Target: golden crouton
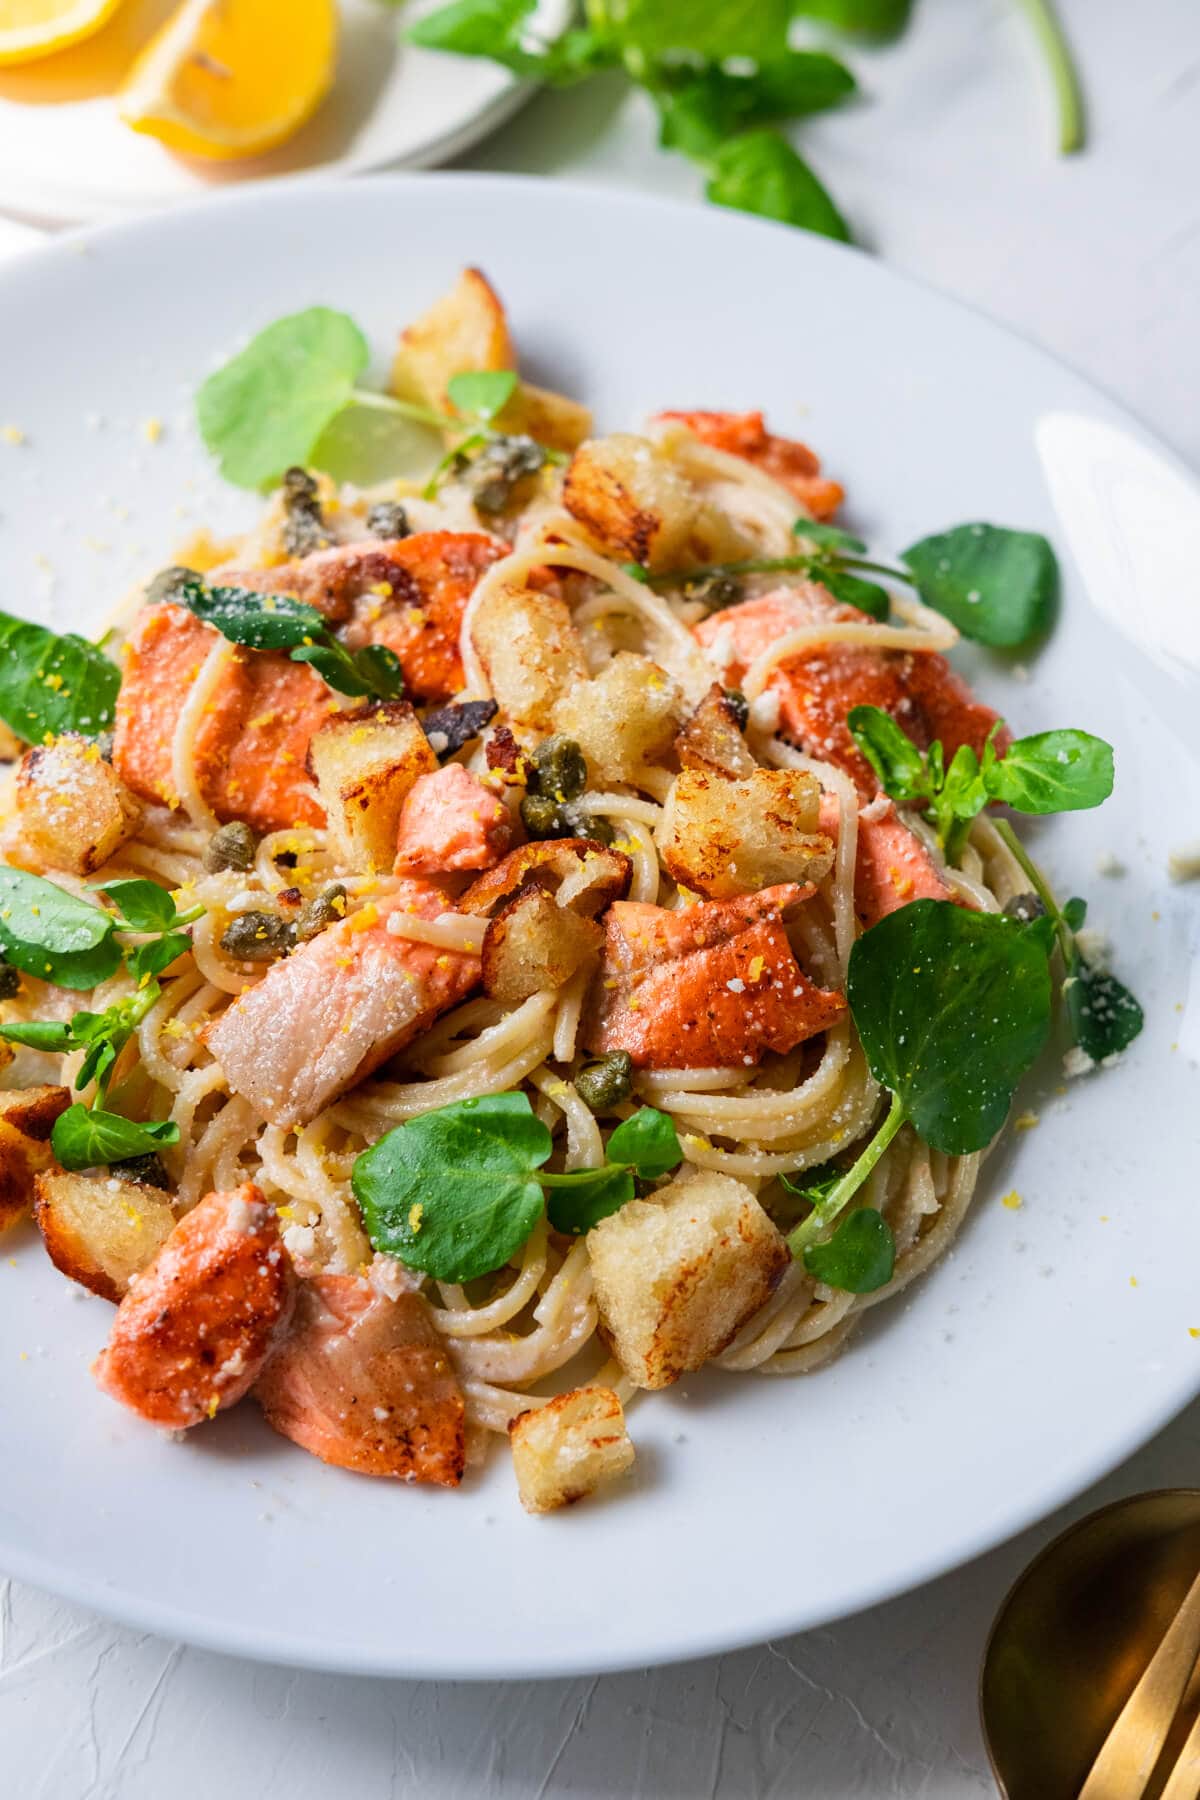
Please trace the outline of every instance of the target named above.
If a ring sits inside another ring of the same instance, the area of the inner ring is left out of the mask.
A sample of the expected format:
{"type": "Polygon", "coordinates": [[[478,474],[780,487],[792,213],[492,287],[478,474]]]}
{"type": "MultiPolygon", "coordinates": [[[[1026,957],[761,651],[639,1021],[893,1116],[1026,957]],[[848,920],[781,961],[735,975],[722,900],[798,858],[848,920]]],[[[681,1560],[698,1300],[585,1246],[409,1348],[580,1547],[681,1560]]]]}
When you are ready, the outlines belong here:
{"type": "Polygon", "coordinates": [[[480,876],[457,902],[460,912],[488,914],[532,877],[542,886],[555,892],[557,903],[587,918],[595,918],[615,900],[622,899],[628,890],[632,871],[631,859],[623,853],[586,839],[554,839],[533,841],[510,853],[498,866],[480,876]]]}
{"type": "Polygon", "coordinates": [[[45,866],[78,874],[95,872],[137,831],[142,817],[142,806],[94,744],[80,735],[66,734],[48,745],[35,747],[23,755],[16,777],[17,822],[22,840],[45,866]]]}
{"type": "Polygon", "coordinates": [[[814,829],[818,821],[820,790],[816,777],[801,771],[756,768],[747,778],[732,779],[698,769],[685,769],[673,783],[654,837],[661,859],[676,881],[712,899],[725,899],[784,882],[803,883],[820,880],[832,866],[834,850],[831,840],[814,829]]]}
{"type": "Polygon", "coordinates": [[[622,782],[636,786],[647,765],[660,762],[671,750],[683,716],[682,693],[678,683],[649,657],[622,650],[595,677],[572,688],[554,707],[554,729],[576,740],[584,753],[593,785],[622,782]]]}
{"type": "Polygon", "coordinates": [[[354,867],[366,870],[391,868],[396,851],[397,832],[402,803],[419,776],[437,770],[438,760],[411,705],[405,701],[365,704],[335,715],[312,736],[308,753],[308,768],[315,778],[338,854],[354,867]]]}
{"type": "Polygon", "coordinates": [[[501,712],[521,726],[544,732],[551,727],[555,702],[567,690],[587,677],[587,667],[578,633],[565,604],[558,597],[542,591],[514,586],[501,588],[487,597],[472,617],[471,638],[501,712]]]}
{"type": "Polygon", "coordinates": [[[55,1120],[70,1104],[70,1092],[63,1086],[39,1086],[26,1089],[0,1092],[0,1234],[10,1228],[23,1216],[33,1201],[35,1177],[54,1163],[49,1141],[55,1120]]]}
{"type": "Polygon", "coordinates": [[[521,888],[488,923],[482,946],[482,979],[486,994],[506,1004],[517,1004],[541,990],[561,987],[586,960],[599,954],[604,935],[601,927],[555,899],[533,880],[521,888]]]}
{"type": "Polygon", "coordinates": [[[35,1184],[34,1219],[50,1258],[64,1275],[105,1298],[119,1304],[134,1277],[150,1264],[176,1223],[169,1195],[160,1189],[113,1176],[89,1176],[51,1172],[38,1175],[35,1184]]]}
{"type": "Polygon", "coordinates": [[[592,429],[592,416],[590,410],[578,402],[552,391],[522,381],[496,420],[497,429],[507,434],[527,436],[550,448],[569,453],[575,450],[589,435],[592,429]]]}
{"type": "Polygon", "coordinates": [[[666,569],[683,557],[690,534],[702,511],[700,496],[690,483],[651,440],[628,434],[616,434],[584,442],[573,456],[564,480],[562,502],[602,553],[620,559],[634,561],[656,570],[666,569]]]}
{"type": "Polygon", "coordinates": [[[791,1260],[787,1244],[749,1189],[726,1175],[698,1170],[676,1180],[644,1200],[633,1200],[592,1228],[586,1237],[601,1322],[624,1372],[638,1387],[663,1388],[717,1355],[768,1298],[791,1260]]]}
{"type": "Polygon", "coordinates": [[[758,766],[746,743],[734,707],[719,684],[714,683],[682,728],[675,741],[675,749],[681,768],[705,770],[714,774],[736,777],[751,775],[758,766]]]}
{"type": "Polygon", "coordinates": [[[399,398],[442,412],[450,407],[446,386],[454,375],[469,371],[511,370],[516,368],[516,358],[502,303],[481,271],[475,268],[464,268],[454,286],[402,332],[391,372],[390,389],[399,398]]]}
{"type": "Polygon", "coordinates": [[[520,1502],[529,1513],[546,1513],[579,1500],[605,1482],[628,1471],[635,1459],[635,1450],[627,1434],[622,1406],[617,1394],[607,1387],[590,1385],[558,1396],[543,1406],[522,1413],[508,1426],[520,1502]]]}

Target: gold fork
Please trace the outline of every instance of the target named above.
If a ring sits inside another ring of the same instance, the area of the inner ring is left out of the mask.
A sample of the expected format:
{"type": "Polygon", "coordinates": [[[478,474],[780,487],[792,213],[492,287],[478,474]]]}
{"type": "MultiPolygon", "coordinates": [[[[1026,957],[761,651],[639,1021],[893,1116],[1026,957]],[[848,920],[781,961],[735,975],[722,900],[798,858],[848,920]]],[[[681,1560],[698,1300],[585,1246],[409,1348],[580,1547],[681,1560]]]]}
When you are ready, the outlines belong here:
{"type": "MultiPolygon", "coordinates": [[[[1198,1573],[1161,1642],[1114,1723],[1080,1792],[1077,1800],[1141,1800],[1158,1763],[1200,1657],[1200,1577],[1198,1573]]],[[[1199,1712],[1158,1800],[1196,1800],[1200,1794],[1200,1714],[1199,1712]]]]}

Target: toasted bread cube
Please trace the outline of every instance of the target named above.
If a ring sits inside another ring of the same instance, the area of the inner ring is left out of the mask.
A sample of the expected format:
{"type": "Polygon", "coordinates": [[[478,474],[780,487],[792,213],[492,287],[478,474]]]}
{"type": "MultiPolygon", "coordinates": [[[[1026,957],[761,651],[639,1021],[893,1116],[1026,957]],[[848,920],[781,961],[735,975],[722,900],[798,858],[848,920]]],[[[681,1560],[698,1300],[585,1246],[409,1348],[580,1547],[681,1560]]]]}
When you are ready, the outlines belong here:
{"type": "Polygon", "coordinates": [[[399,820],[405,798],[419,777],[438,770],[437,758],[411,705],[406,700],[362,705],[334,716],[312,736],[307,756],[339,855],[353,866],[365,870],[390,869],[395,855],[399,820]]]}
{"type": "Polygon", "coordinates": [[[551,727],[554,705],[563,693],[587,677],[587,666],[579,637],[565,603],[553,594],[521,587],[504,587],[489,596],[475,613],[471,629],[472,640],[500,709],[519,725],[544,732],[551,727]]]}
{"type": "Polygon", "coordinates": [[[657,763],[670,752],[684,714],[680,685],[650,658],[633,652],[620,652],[592,679],[573,688],[554,706],[554,728],[577,741],[586,757],[592,786],[618,781],[636,785],[648,764],[657,763]]]}
{"type": "Polygon", "coordinates": [[[628,891],[632,870],[629,856],[587,839],[550,839],[534,841],[510,853],[502,862],[476,880],[457,902],[460,911],[478,914],[490,913],[533,876],[541,887],[555,889],[557,904],[589,919],[598,917],[614,900],[621,899],[628,891]]]}
{"type": "Polygon", "coordinates": [[[599,1485],[626,1472],[634,1463],[636,1453],[627,1433],[622,1405],[617,1394],[605,1386],[587,1386],[559,1395],[545,1405],[520,1414],[508,1427],[520,1502],[529,1513],[546,1513],[571,1504],[594,1491],[599,1485]]]}
{"type": "Polygon", "coordinates": [[[453,376],[464,371],[515,370],[516,358],[503,306],[484,274],[478,268],[464,268],[454,286],[402,332],[391,372],[390,388],[397,397],[443,412],[450,406],[446,385],[453,376]]]}
{"type": "Polygon", "coordinates": [[[600,1318],[619,1362],[632,1383],[647,1389],[662,1388],[716,1356],[769,1297],[791,1260],[787,1244],[749,1188],[728,1176],[697,1170],[675,1180],[645,1200],[633,1200],[592,1228],[586,1237],[600,1318]]]}
{"type": "Polygon", "coordinates": [[[563,500],[566,508],[583,527],[597,548],[606,555],[634,561],[660,571],[683,557],[691,533],[704,509],[698,492],[651,440],[628,434],[615,434],[583,443],[575,453],[564,477],[563,500]]]}
{"type": "Polygon", "coordinates": [[[19,829],[24,842],[47,867],[84,875],[98,869],[138,830],[142,817],[142,806],[94,744],[80,735],[66,734],[48,745],[31,748],[22,758],[16,777],[16,799],[19,829]]]}
{"type": "Polygon", "coordinates": [[[590,410],[579,402],[552,391],[521,381],[516,391],[497,419],[497,428],[507,434],[528,436],[542,444],[567,453],[573,452],[591,433],[593,420],[590,410]]]}
{"type": "Polygon", "coordinates": [[[84,1176],[63,1172],[38,1174],[35,1183],[34,1219],[50,1258],[63,1274],[102,1297],[119,1304],[136,1275],[149,1265],[176,1224],[170,1196],[161,1189],[112,1176],[84,1176]]]}
{"type": "Polygon", "coordinates": [[[562,986],[586,960],[598,955],[605,935],[598,924],[561,904],[534,881],[521,888],[488,923],[482,946],[482,979],[486,993],[505,1004],[517,1004],[539,991],[562,986]]]}
{"type": "Polygon", "coordinates": [[[70,1105],[70,1093],[65,1087],[41,1086],[22,1090],[0,1091],[0,1234],[10,1228],[24,1215],[33,1202],[35,1178],[42,1171],[50,1167],[54,1160],[49,1141],[55,1120],[70,1105]]]}
{"type": "Polygon", "coordinates": [[[676,754],[682,768],[705,770],[714,774],[736,777],[751,775],[758,766],[746,743],[733,706],[720,686],[714,683],[682,728],[675,741],[676,754]]]}
{"type": "Polygon", "coordinates": [[[835,849],[830,839],[814,829],[818,821],[820,789],[816,778],[807,772],[756,768],[751,775],[737,780],[698,769],[685,769],[673,783],[654,837],[661,859],[676,881],[714,900],[726,899],[785,882],[805,883],[820,880],[831,868],[835,849]]]}

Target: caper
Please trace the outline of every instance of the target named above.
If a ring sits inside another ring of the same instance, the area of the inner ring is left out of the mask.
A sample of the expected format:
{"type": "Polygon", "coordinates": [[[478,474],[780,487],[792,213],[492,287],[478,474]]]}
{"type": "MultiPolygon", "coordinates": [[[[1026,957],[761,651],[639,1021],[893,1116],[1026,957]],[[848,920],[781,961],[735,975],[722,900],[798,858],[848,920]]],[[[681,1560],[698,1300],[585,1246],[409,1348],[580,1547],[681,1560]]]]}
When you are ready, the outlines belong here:
{"type": "Polygon", "coordinates": [[[551,835],[585,838],[607,847],[614,842],[615,833],[609,821],[588,811],[576,800],[558,807],[559,829],[551,835]]]}
{"type": "Polygon", "coordinates": [[[406,510],[399,502],[377,502],[371,506],[366,516],[367,529],[373,534],[383,539],[396,540],[405,538],[412,533],[406,510]]]}
{"type": "Polygon", "coordinates": [[[342,884],[336,883],[329,886],[302,906],[296,919],[294,929],[298,941],[305,942],[312,938],[345,915],[346,907],[346,889],[342,884]]]}
{"type": "Polygon", "coordinates": [[[629,1097],[632,1089],[633,1060],[627,1051],[616,1051],[583,1067],[575,1076],[574,1085],[579,1096],[593,1113],[610,1110],[629,1097]]]}
{"type": "Polygon", "coordinates": [[[158,572],[148,585],[146,591],[147,604],[166,602],[185,604],[185,592],[193,585],[203,580],[195,570],[181,565],[170,565],[158,572]]]}
{"type": "Polygon", "coordinates": [[[744,694],[740,689],[724,689],[724,698],[732,713],[739,729],[744,731],[749,721],[749,704],[744,694]]]}
{"type": "Polygon", "coordinates": [[[110,1163],[110,1172],[133,1183],[171,1191],[172,1184],[161,1158],[154,1152],[110,1163]]]}
{"type": "Polygon", "coordinates": [[[698,600],[707,607],[710,612],[724,609],[740,601],[744,592],[741,581],[729,575],[715,575],[686,585],[685,592],[689,599],[698,600]]]}
{"type": "Polygon", "coordinates": [[[205,868],[210,874],[226,870],[247,871],[253,864],[258,843],[251,828],[242,821],[232,821],[220,827],[210,838],[201,857],[205,868]]]}
{"type": "Polygon", "coordinates": [[[233,915],[220,940],[221,949],[236,960],[257,962],[277,960],[292,949],[296,940],[296,926],[273,913],[252,910],[233,915]]]}
{"type": "Polygon", "coordinates": [[[502,512],[512,505],[521,482],[541,469],[547,460],[544,447],[528,436],[509,436],[497,434],[482,448],[470,466],[472,474],[471,492],[476,511],[487,516],[502,512]]]}
{"type": "Polygon", "coordinates": [[[302,467],[293,466],[284,473],[282,489],[285,518],[282,535],[283,546],[290,556],[302,557],[328,546],[330,539],[324,520],[318,495],[318,486],[313,477],[302,467]]]}
{"type": "Polygon", "coordinates": [[[19,970],[9,963],[0,960],[0,1001],[15,997],[20,991],[21,985],[21,975],[19,970]]]}
{"type": "Polygon", "coordinates": [[[543,741],[533,752],[529,760],[528,785],[530,792],[552,798],[557,803],[573,800],[585,790],[588,776],[587,763],[580,746],[575,740],[558,734],[543,741]]]}
{"type": "Polygon", "coordinates": [[[1046,906],[1039,896],[1033,892],[1016,894],[1005,903],[1003,910],[1006,915],[1016,919],[1023,923],[1030,923],[1046,914],[1046,906]]]}
{"type": "Polygon", "coordinates": [[[532,838],[543,838],[559,835],[556,829],[558,822],[558,808],[551,797],[537,794],[527,794],[521,802],[520,811],[523,824],[532,838]]]}

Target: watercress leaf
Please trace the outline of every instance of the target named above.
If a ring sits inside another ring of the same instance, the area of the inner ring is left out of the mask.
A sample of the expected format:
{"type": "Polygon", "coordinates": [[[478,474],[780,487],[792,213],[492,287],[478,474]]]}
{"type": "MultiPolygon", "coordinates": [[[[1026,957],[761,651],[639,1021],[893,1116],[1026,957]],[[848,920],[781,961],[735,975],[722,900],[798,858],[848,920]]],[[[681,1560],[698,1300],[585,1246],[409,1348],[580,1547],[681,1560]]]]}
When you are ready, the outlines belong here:
{"type": "Polygon", "coordinates": [[[74,1085],[77,1090],[85,1089],[93,1080],[102,1081],[112,1068],[119,1052],[118,1046],[111,1039],[103,1038],[93,1042],[88,1048],[75,1079],[74,1085]]]}
{"type": "Polygon", "coordinates": [[[1061,909],[1061,917],[1071,932],[1075,932],[1081,929],[1085,922],[1087,914],[1087,901],[1079,896],[1073,896],[1064,903],[1061,909]]]}
{"type": "Polygon", "coordinates": [[[901,1098],[907,1116],[927,1143],[952,1155],[984,1149],[1003,1123],[1017,1082],[1032,1065],[1044,1045],[1049,1028],[1051,991],[1048,961],[1042,943],[1018,922],[1001,915],[979,914],[945,901],[919,900],[896,911],[868,930],[853,946],[846,994],[873,1075],[901,1098]]]}
{"type": "Polygon", "coordinates": [[[539,56],[522,48],[523,27],[536,8],[537,0],[452,0],[452,2],[411,25],[405,34],[410,42],[423,47],[463,55],[484,56],[508,66],[523,75],[536,75],[539,56]]]}
{"type": "Polygon", "coordinates": [[[60,636],[40,626],[0,612],[0,718],[22,740],[35,744],[70,731],[93,737],[112,726],[120,676],[117,666],[94,645],[73,634],[60,636]]]}
{"type": "Polygon", "coordinates": [[[116,905],[122,917],[133,930],[143,932],[168,930],[174,923],[177,916],[176,904],[169,892],[153,881],[139,878],[117,880],[97,885],[96,891],[106,894],[116,905]]]}
{"type": "Polygon", "coordinates": [[[21,1024],[0,1025],[0,1036],[11,1042],[43,1051],[61,1053],[73,1046],[72,1028],[67,1022],[42,1022],[38,1021],[21,1024]]]}
{"type": "Polygon", "coordinates": [[[844,1170],[835,1163],[827,1162],[793,1174],[785,1173],[780,1176],[781,1183],[786,1190],[814,1203],[827,1198],[844,1175],[844,1170]]]}
{"type": "Polygon", "coordinates": [[[853,554],[864,554],[867,549],[867,543],[839,527],[816,521],[802,518],[796,520],[792,528],[794,534],[821,547],[853,554]]]}
{"type": "Polygon", "coordinates": [[[959,746],[945,771],[937,803],[940,818],[944,823],[952,819],[969,820],[974,818],[986,803],[987,795],[981,775],[979,760],[972,746],[964,744],[959,746]]]}
{"type": "Polygon", "coordinates": [[[1141,1031],[1144,1023],[1144,1012],[1133,994],[1110,972],[1097,968],[1078,957],[1063,989],[1074,1040],[1093,1061],[1099,1062],[1125,1049],[1141,1031]]]}
{"type": "Polygon", "coordinates": [[[209,586],[198,579],[180,589],[182,602],[198,617],[218,630],[227,640],[244,647],[261,650],[282,650],[301,645],[310,637],[322,637],[327,629],[325,617],[315,608],[288,595],[273,595],[233,586],[209,586]]]}
{"type": "Polygon", "coordinates": [[[881,621],[886,621],[889,615],[891,602],[888,592],[880,585],[824,563],[815,565],[814,572],[822,583],[835,598],[881,621]]]}
{"type": "Polygon", "coordinates": [[[847,243],[851,239],[848,225],[816,175],[792,147],[776,133],[764,127],[726,140],[713,157],[713,174],[706,188],[707,197],[714,203],[789,223],[847,243]]]}
{"type": "Polygon", "coordinates": [[[1059,577],[1055,552],[1042,534],[972,522],[918,541],[902,554],[913,574],[922,600],[951,620],[963,636],[996,647],[1016,647],[1048,628],[1057,600],[1059,577]]]}
{"type": "Polygon", "coordinates": [[[503,1266],[527,1238],[543,1211],[543,1192],[535,1171],[551,1155],[552,1138],[523,1093],[506,1093],[457,1103],[421,1115],[393,1129],[356,1159],[351,1180],[373,1246],[444,1281],[465,1282],[503,1266]]]}
{"type": "Polygon", "coordinates": [[[164,971],[182,954],[191,948],[191,940],[186,932],[170,932],[151,940],[126,954],[126,965],[140,987],[164,971]]]}
{"type": "Polygon", "coordinates": [[[0,864],[0,950],[5,960],[25,972],[73,990],[88,990],[113,974],[121,962],[121,949],[114,937],[114,919],[100,908],[82,900],[38,876],[0,864]]]}
{"type": "Polygon", "coordinates": [[[307,465],[319,435],[347,402],[369,359],[368,344],[356,324],[346,314],[319,306],[279,319],[258,333],[248,346],[205,380],[196,396],[197,419],[203,440],[226,478],[240,486],[257,489],[279,478],[290,465],[307,465]]]}
{"type": "Polygon", "coordinates": [[[447,384],[447,395],[457,413],[489,423],[501,412],[516,390],[518,379],[516,374],[509,370],[494,371],[479,370],[462,372],[451,377],[447,384]]]}
{"type": "Polygon", "coordinates": [[[984,776],[989,796],[1022,812],[1041,814],[1086,809],[1097,806],[1110,795],[1113,785],[1113,750],[1104,740],[1079,730],[1062,728],[1015,740],[1002,758],[995,759],[984,776]]]}
{"type": "Polygon", "coordinates": [[[817,19],[843,31],[879,38],[890,38],[898,35],[907,27],[912,7],[912,0],[793,0],[793,13],[817,19]]]}
{"type": "Polygon", "coordinates": [[[179,1126],[167,1120],[142,1124],[102,1110],[90,1110],[77,1101],[65,1110],[54,1124],[51,1142],[56,1158],[66,1170],[78,1170],[99,1166],[152,1152],[160,1147],[179,1142],[179,1126]]]}
{"type": "Polygon", "coordinates": [[[654,1179],[679,1165],[683,1154],[673,1120],[669,1115],[651,1107],[643,1107],[615,1128],[609,1139],[606,1148],[606,1159],[611,1164],[632,1166],[642,1179],[654,1179]]]}
{"type": "Polygon", "coordinates": [[[895,1244],[892,1231],[884,1218],[872,1208],[861,1208],[845,1218],[827,1240],[808,1245],[804,1250],[803,1259],[807,1272],[832,1288],[859,1294],[877,1291],[891,1280],[895,1264],[895,1244]]]}
{"type": "Polygon", "coordinates": [[[395,699],[403,696],[405,689],[403,669],[399,658],[393,650],[383,645],[368,645],[355,652],[353,660],[356,669],[373,695],[383,699],[395,699]]]}
{"type": "Polygon", "coordinates": [[[703,6],[692,0],[605,0],[602,10],[605,30],[624,51],[654,57],[684,50],[697,59],[719,62],[738,57],[752,58],[759,63],[768,62],[785,53],[792,0],[707,0],[703,6]]]}
{"type": "Polygon", "coordinates": [[[702,161],[709,161],[717,147],[727,137],[756,124],[798,117],[838,105],[856,90],[855,78],[842,62],[822,51],[791,51],[746,73],[735,73],[715,65],[671,79],[664,69],[655,95],[660,111],[660,143],[702,161]]]}
{"type": "Polygon", "coordinates": [[[641,563],[630,561],[619,565],[623,572],[639,582],[648,583],[650,579],[650,572],[647,566],[641,563]]]}
{"type": "Polygon", "coordinates": [[[847,717],[848,726],[859,750],[871,766],[884,792],[896,800],[909,801],[928,798],[931,790],[929,778],[921,752],[889,713],[873,705],[860,705],[851,709],[847,717]]]}
{"type": "Polygon", "coordinates": [[[373,692],[371,681],[360,672],[347,652],[337,643],[311,644],[294,650],[291,661],[311,665],[334,691],[353,697],[366,697],[373,692]]]}
{"type": "Polygon", "coordinates": [[[548,1198],[548,1214],[551,1225],[560,1232],[576,1235],[586,1232],[602,1219],[617,1211],[635,1196],[634,1178],[628,1166],[601,1167],[594,1171],[594,1180],[576,1187],[551,1188],[548,1198]]]}

